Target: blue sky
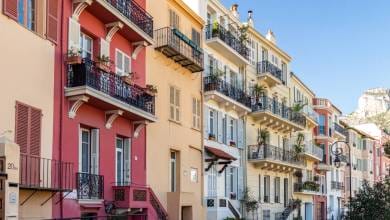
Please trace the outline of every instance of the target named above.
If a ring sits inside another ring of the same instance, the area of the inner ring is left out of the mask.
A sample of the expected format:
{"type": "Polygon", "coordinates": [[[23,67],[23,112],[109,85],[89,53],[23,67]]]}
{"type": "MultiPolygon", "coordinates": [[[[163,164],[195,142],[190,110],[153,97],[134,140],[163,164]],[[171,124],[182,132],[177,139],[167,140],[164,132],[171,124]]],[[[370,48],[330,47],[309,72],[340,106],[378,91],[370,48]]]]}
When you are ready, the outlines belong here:
{"type": "Polygon", "coordinates": [[[350,113],[356,108],[358,98],[365,89],[376,87],[390,87],[390,0],[384,0],[259,0],[221,0],[228,7],[234,3],[238,3],[242,21],[247,18],[247,11],[251,8],[254,12],[255,26],[263,35],[270,27],[276,36],[278,46],[284,50],[293,57],[292,70],[320,97],[328,98],[345,113],[350,113]]]}

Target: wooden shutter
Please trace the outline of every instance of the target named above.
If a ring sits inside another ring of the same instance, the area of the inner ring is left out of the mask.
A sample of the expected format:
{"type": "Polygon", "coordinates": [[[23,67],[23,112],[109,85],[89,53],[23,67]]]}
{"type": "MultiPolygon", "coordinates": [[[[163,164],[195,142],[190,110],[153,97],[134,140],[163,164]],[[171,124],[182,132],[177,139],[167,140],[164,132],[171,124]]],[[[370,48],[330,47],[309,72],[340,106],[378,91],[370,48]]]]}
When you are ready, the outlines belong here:
{"type": "Polygon", "coordinates": [[[20,152],[24,154],[28,153],[29,132],[29,108],[28,106],[21,103],[16,103],[15,127],[15,141],[20,147],[20,152]]]}
{"type": "Polygon", "coordinates": [[[30,133],[29,137],[30,147],[30,155],[36,156],[40,156],[41,142],[41,114],[42,116],[41,110],[33,108],[30,108],[30,133]]]}
{"type": "Polygon", "coordinates": [[[55,43],[57,43],[58,33],[57,27],[58,21],[58,0],[47,0],[47,7],[46,26],[46,38],[55,43]]]}
{"type": "Polygon", "coordinates": [[[15,20],[17,20],[17,0],[3,0],[3,13],[9,17],[15,20]]]}

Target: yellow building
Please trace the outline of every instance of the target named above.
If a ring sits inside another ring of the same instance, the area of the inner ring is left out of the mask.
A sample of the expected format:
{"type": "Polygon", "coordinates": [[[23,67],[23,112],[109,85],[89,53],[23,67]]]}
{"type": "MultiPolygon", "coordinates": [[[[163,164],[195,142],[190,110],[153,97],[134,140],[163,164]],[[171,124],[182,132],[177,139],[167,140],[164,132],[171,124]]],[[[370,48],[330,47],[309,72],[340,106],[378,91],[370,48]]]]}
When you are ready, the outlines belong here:
{"type": "Polygon", "coordinates": [[[154,18],[154,37],[155,43],[153,47],[147,49],[147,83],[156,85],[158,92],[156,98],[156,115],[158,119],[158,123],[148,125],[147,140],[147,182],[154,190],[168,212],[169,220],[201,220],[205,218],[205,214],[202,203],[203,195],[203,178],[202,129],[201,102],[202,104],[201,84],[203,65],[202,30],[204,23],[203,19],[195,13],[181,0],[165,0],[163,1],[154,1],[153,4],[148,4],[148,10],[154,18]]]}
{"type": "MultiPolygon", "coordinates": [[[[1,105],[0,112],[0,155],[2,162],[0,173],[7,173],[9,178],[5,181],[1,175],[1,185],[6,187],[0,189],[0,196],[2,204],[0,204],[0,219],[46,219],[52,217],[52,202],[51,195],[56,192],[50,175],[45,175],[41,170],[50,171],[52,162],[53,130],[54,84],[54,71],[55,45],[51,41],[56,41],[57,34],[47,27],[46,20],[49,6],[43,1],[36,5],[31,5],[22,10],[14,5],[5,3],[10,1],[0,1],[0,25],[2,30],[0,46],[2,53],[1,63],[2,69],[0,76],[1,85],[0,92],[1,105]]],[[[51,27],[57,28],[57,24],[53,22],[51,27]]],[[[53,4],[54,9],[58,4],[53,4]]]]}

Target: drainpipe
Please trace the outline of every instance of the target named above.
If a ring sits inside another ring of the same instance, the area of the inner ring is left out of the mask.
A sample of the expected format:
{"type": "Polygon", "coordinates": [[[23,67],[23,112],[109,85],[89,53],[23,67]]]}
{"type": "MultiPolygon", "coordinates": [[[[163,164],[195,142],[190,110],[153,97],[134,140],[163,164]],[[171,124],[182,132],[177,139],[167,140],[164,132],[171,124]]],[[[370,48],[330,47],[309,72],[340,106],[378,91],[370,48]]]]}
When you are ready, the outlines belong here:
{"type": "Polygon", "coordinates": [[[201,92],[200,90],[201,98],[201,124],[201,161],[201,186],[201,204],[204,208],[205,195],[204,188],[204,180],[205,170],[204,165],[205,159],[204,140],[204,97],[204,74],[203,70],[200,74],[201,80],[201,92]]]}
{"type": "MultiPolygon", "coordinates": [[[[63,105],[64,99],[64,90],[63,92],[64,84],[64,67],[63,46],[63,31],[64,17],[63,19],[64,11],[64,2],[66,1],[61,1],[61,4],[60,17],[61,15],[60,24],[60,54],[60,103],[59,134],[59,159],[60,165],[62,162],[62,154],[63,138],[62,134],[63,128],[62,130],[63,124],[63,109],[64,103],[63,105]]],[[[63,216],[63,203],[62,196],[60,193],[60,217],[62,220],[63,216]]],[[[62,170],[61,168],[59,173],[60,181],[60,187],[62,187],[62,170]]]]}

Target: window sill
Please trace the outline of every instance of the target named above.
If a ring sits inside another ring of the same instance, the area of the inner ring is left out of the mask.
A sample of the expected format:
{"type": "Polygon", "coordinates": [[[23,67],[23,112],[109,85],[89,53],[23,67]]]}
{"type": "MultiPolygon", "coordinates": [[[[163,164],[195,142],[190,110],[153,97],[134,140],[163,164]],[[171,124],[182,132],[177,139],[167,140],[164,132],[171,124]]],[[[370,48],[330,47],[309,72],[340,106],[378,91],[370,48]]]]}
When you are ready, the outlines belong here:
{"type": "Polygon", "coordinates": [[[168,119],[168,121],[178,125],[182,126],[182,123],[179,121],[174,120],[172,119],[168,119]]]}
{"type": "Polygon", "coordinates": [[[201,129],[193,127],[191,127],[191,129],[196,131],[201,132],[201,129]]]}

